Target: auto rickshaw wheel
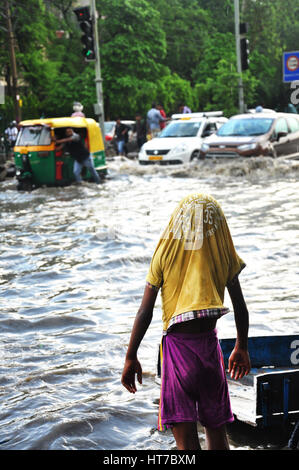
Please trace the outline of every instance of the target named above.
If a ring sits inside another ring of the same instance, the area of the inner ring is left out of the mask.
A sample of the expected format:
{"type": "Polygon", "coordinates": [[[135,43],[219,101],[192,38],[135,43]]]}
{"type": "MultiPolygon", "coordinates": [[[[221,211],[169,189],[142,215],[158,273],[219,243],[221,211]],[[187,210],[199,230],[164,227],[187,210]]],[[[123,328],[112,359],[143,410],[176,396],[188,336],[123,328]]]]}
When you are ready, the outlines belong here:
{"type": "Polygon", "coordinates": [[[34,189],[32,183],[33,182],[27,181],[20,181],[17,186],[17,190],[22,191],[32,191],[34,189]]]}
{"type": "Polygon", "coordinates": [[[97,172],[99,176],[102,179],[100,180],[104,180],[106,178],[107,174],[108,174],[107,169],[102,169],[104,170],[98,170],[97,172]]]}

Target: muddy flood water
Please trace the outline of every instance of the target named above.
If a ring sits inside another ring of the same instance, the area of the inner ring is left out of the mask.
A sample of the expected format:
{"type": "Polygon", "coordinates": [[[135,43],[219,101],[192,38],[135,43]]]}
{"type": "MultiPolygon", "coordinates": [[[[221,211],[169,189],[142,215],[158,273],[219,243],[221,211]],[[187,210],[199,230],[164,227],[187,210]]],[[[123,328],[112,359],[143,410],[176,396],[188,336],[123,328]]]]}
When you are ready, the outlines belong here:
{"type": "MultiPolygon", "coordinates": [[[[246,160],[196,163],[179,167],[140,167],[137,161],[117,158],[109,162],[109,176],[100,186],[90,183],[62,188],[41,188],[31,192],[17,192],[14,178],[0,182],[1,232],[0,295],[1,310],[0,325],[0,450],[108,450],[176,449],[172,433],[160,433],[156,430],[159,395],[159,387],[155,380],[157,351],[162,332],[160,294],[156,304],[153,321],[140,347],[139,357],[144,373],[143,384],[133,396],[121,386],[120,378],[132,324],[142,297],[148,266],[160,233],[173,209],[182,197],[192,192],[208,192],[222,204],[237,250],[247,265],[240,278],[250,314],[250,335],[295,334],[299,329],[298,302],[298,278],[299,162],[261,158],[246,160]]],[[[243,427],[238,432],[230,431],[231,450],[269,449],[274,446],[259,434],[243,427]]],[[[217,323],[219,338],[235,337],[234,319],[230,300],[226,296],[225,303],[232,310],[217,323]]],[[[204,431],[199,427],[200,438],[204,448],[204,431]]]]}

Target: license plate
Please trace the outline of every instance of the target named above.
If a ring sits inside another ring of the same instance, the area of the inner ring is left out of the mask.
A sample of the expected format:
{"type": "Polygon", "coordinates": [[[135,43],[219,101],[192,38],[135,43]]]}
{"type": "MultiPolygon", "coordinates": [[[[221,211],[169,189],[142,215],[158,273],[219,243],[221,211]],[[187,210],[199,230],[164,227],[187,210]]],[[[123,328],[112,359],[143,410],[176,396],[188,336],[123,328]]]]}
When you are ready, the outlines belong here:
{"type": "Polygon", "coordinates": [[[163,156],[157,155],[151,155],[150,157],[149,155],[149,160],[154,160],[154,161],[158,160],[162,160],[163,158],[163,156]]]}

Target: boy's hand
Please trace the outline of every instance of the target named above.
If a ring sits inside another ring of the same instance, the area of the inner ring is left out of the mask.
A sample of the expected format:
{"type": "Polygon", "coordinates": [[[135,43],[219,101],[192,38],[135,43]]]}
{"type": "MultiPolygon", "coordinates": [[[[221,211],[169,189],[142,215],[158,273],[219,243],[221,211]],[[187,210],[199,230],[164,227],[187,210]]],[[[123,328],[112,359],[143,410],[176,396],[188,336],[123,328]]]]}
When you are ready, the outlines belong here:
{"type": "Polygon", "coordinates": [[[135,374],[137,374],[137,378],[139,383],[142,384],[142,369],[140,364],[137,358],[132,360],[127,359],[124,366],[121,381],[122,385],[131,393],[135,393],[137,390],[135,383],[135,374]]]}
{"type": "Polygon", "coordinates": [[[228,363],[229,367],[228,368],[231,378],[233,378],[236,380],[241,378],[249,373],[251,368],[250,358],[247,350],[238,348],[234,348],[229,358],[229,362],[228,363]]]}

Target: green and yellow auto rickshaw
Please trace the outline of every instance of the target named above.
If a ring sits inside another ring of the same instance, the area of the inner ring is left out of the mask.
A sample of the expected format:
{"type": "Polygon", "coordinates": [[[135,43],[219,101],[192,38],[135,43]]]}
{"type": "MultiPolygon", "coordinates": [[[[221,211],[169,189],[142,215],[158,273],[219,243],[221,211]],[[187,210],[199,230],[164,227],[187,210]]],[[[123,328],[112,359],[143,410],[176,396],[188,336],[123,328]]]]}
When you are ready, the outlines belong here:
{"type": "MultiPolygon", "coordinates": [[[[20,129],[14,150],[14,157],[16,169],[16,175],[18,182],[18,189],[28,190],[45,185],[46,186],[63,186],[71,184],[75,180],[73,171],[74,161],[72,157],[65,151],[59,151],[56,147],[55,141],[64,138],[66,129],[71,128],[80,135],[94,160],[94,166],[100,177],[106,176],[107,169],[104,145],[100,127],[98,123],[93,119],[80,117],[61,117],[59,118],[52,118],[28,120],[20,122],[20,129]]],[[[91,179],[88,169],[83,169],[82,177],[85,181],[91,179]]]]}

